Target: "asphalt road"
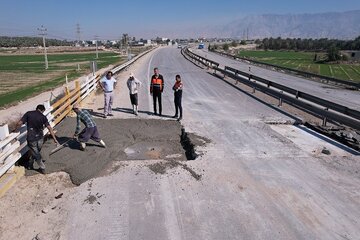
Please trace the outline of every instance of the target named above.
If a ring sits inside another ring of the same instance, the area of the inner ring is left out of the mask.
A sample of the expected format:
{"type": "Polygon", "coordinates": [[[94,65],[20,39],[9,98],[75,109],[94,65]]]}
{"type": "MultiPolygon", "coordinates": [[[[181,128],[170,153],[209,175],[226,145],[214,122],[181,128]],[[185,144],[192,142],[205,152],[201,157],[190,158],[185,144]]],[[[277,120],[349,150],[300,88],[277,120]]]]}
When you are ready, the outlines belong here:
{"type": "Polygon", "coordinates": [[[245,72],[249,72],[249,66],[251,66],[251,70],[252,74],[256,75],[280,84],[288,86],[293,88],[339,104],[355,109],[360,110],[360,91],[349,90],[330,85],[324,84],[314,81],[309,80],[299,77],[294,76],[263,68],[248,64],[243,62],[228,58],[206,50],[193,49],[194,53],[196,53],[202,56],[217,62],[220,63],[220,67],[229,66],[234,68],[245,72]]]}
{"type": "MultiPolygon", "coordinates": [[[[199,150],[204,154],[196,160],[186,162],[187,166],[202,176],[201,180],[197,180],[182,168],[169,169],[166,174],[158,175],[149,170],[150,162],[130,161],[120,166],[114,174],[91,180],[77,188],[63,209],[68,212],[66,231],[61,235],[74,239],[357,239],[360,234],[360,203],[359,192],[360,180],[358,172],[349,171],[359,165],[340,168],[360,158],[340,148],[330,140],[322,140],[309,130],[289,124],[271,125],[270,122],[291,123],[293,119],[234,88],[184,59],[177,48],[168,47],[159,49],[140,60],[128,71],[120,74],[115,106],[126,109],[130,107],[125,82],[128,74],[131,70],[143,84],[140,94],[140,118],[155,118],[148,113],[152,111],[152,101],[148,93],[149,79],[153,68],[158,66],[165,79],[165,88],[163,97],[164,115],[173,115],[173,94],[171,88],[176,74],[181,74],[184,84],[183,104],[184,108],[184,118],[182,122],[186,130],[210,139],[211,143],[199,150]],[[320,153],[324,146],[331,151],[330,157],[320,153]],[[96,199],[95,204],[89,204],[89,195],[96,199]]],[[[101,94],[88,104],[97,110],[102,104],[101,94]]],[[[121,111],[115,113],[114,118],[134,118],[131,114],[121,111]]]]}

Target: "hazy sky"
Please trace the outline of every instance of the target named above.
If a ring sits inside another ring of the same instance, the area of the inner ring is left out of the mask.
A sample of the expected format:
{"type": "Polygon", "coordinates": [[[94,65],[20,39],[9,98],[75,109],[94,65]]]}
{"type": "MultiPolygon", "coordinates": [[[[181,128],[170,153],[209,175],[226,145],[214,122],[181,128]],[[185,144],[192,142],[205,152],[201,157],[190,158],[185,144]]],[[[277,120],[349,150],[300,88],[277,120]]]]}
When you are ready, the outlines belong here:
{"type": "Polygon", "coordinates": [[[81,39],[92,39],[96,34],[101,39],[119,39],[122,33],[128,33],[132,36],[141,37],[151,37],[182,36],[190,29],[227,23],[247,15],[270,13],[278,14],[299,13],[318,13],[332,11],[360,10],[360,0],[245,0],[193,0],[171,1],[155,0],[151,1],[139,0],[99,0],[95,1],[57,0],[0,0],[0,35],[37,36],[37,28],[43,25],[48,29],[48,38],[71,39],[77,39],[76,24],[80,25],[81,39]]]}

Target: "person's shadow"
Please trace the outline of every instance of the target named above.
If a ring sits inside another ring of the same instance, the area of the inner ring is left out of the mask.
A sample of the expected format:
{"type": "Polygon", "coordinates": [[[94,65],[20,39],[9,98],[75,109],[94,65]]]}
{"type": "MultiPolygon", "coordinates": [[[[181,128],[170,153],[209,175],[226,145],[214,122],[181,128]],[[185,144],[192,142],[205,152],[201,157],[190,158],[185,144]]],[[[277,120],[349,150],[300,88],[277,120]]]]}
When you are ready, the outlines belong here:
{"type": "Polygon", "coordinates": [[[64,145],[64,148],[67,147],[71,149],[81,150],[80,149],[80,144],[76,139],[64,136],[65,137],[57,137],[57,139],[60,145],[64,145]]]}
{"type": "MultiPolygon", "coordinates": [[[[88,111],[92,116],[99,117],[103,118],[104,114],[100,112],[97,112],[92,109],[88,109],[84,108],[83,109],[88,111]]],[[[105,108],[100,108],[97,110],[101,110],[105,108]]]]}
{"type": "MultiPolygon", "coordinates": [[[[138,113],[145,114],[150,116],[158,116],[163,118],[167,118],[174,119],[173,116],[174,115],[170,115],[162,114],[161,116],[157,115],[154,114],[153,112],[141,110],[138,110],[138,113]]],[[[124,113],[133,115],[133,109],[127,108],[123,108],[117,107],[112,109],[113,111],[122,112],[124,113]]],[[[104,115],[103,113],[97,112],[92,109],[87,109],[92,116],[101,117],[101,119],[104,115]]],[[[103,108],[98,108],[98,110],[103,110],[103,108]]]]}
{"type": "MultiPolygon", "coordinates": [[[[129,108],[121,108],[117,107],[119,108],[113,108],[113,111],[124,112],[122,113],[132,114],[133,116],[133,110],[129,108]]],[[[139,113],[150,115],[154,115],[154,113],[149,111],[138,110],[138,114],[139,113]]]]}
{"type": "Polygon", "coordinates": [[[163,114],[159,117],[161,117],[173,119],[177,119],[178,118],[174,118],[173,115],[169,115],[163,114]]]}

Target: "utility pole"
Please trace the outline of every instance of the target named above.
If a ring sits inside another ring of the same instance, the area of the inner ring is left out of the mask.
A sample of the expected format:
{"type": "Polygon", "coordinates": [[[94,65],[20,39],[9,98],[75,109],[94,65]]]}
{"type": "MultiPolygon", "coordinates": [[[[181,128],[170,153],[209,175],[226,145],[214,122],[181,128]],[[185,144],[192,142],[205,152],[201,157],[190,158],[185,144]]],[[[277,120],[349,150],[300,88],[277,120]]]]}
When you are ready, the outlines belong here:
{"type": "Polygon", "coordinates": [[[40,28],[37,28],[38,31],[40,31],[39,35],[42,36],[43,40],[44,51],[45,63],[45,68],[47,71],[48,67],[47,51],[46,48],[45,37],[47,30],[42,24],[40,28]]]}
{"type": "Polygon", "coordinates": [[[96,34],[95,38],[96,44],[96,59],[98,59],[98,37],[96,34]]]}
{"type": "Polygon", "coordinates": [[[128,56],[128,35],[126,32],[124,35],[123,33],[122,42],[124,47],[126,51],[126,55],[128,56]]]}
{"type": "Polygon", "coordinates": [[[119,40],[120,38],[119,43],[119,57],[121,57],[122,53],[122,39],[120,35],[119,40]]]}
{"type": "Polygon", "coordinates": [[[130,45],[131,39],[129,35],[128,37],[129,41],[128,42],[129,51],[128,52],[128,60],[131,60],[132,56],[131,55],[131,43],[130,45]]]}
{"type": "Polygon", "coordinates": [[[80,25],[78,22],[76,25],[76,31],[78,43],[80,46],[81,37],[80,32],[81,34],[80,25]]]}

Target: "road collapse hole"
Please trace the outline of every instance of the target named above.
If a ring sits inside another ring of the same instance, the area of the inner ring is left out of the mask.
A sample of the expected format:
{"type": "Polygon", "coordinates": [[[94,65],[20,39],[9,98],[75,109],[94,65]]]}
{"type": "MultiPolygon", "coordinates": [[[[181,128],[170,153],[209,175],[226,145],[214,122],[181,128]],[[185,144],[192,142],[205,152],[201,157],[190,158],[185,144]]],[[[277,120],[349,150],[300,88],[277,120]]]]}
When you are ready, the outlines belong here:
{"type": "Polygon", "coordinates": [[[195,151],[195,146],[192,142],[190,138],[188,133],[186,132],[184,127],[182,127],[181,130],[181,138],[180,142],[182,146],[185,151],[185,153],[187,160],[195,160],[198,156],[195,151]]]}

